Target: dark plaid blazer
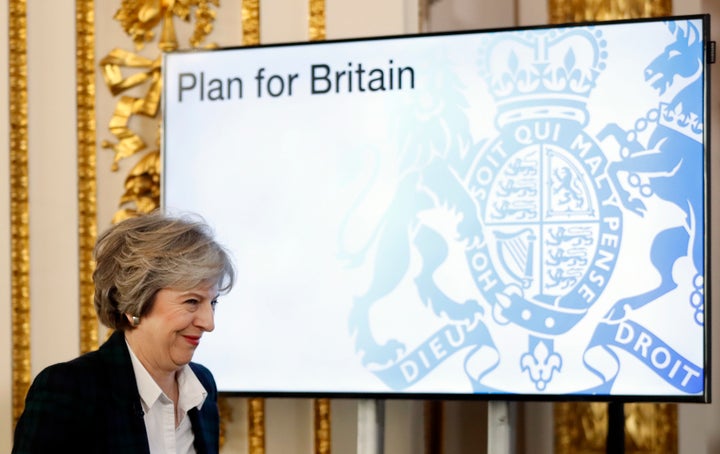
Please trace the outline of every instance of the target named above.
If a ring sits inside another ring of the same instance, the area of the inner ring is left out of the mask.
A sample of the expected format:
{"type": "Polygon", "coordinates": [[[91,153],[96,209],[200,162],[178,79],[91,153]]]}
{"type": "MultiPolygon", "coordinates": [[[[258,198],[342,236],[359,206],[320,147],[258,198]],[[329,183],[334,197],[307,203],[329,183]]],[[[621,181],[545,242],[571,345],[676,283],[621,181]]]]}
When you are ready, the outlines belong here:
{"type": "MultiPolygon", "coordinates": [[[[24,411],[19,420],[15,430],[13,453],[46,453],[56,452],[117,454],[122,453],[149,454],[149,447],[143,417],[143,412],[130,357],[122,332],[117,331],[97,351],[85,354],[71,361],[50,366],[41,372],[35,379],[27,395],[24,411]]],[[[201,410],[193,409],[189,413],[195,440],[194,445],[198,454],[216,454],[219,450],[219,415],[217,403],[217,389],[211,373],[200,365],[191,362],[190,366],[208,393],[201,410]]]]}

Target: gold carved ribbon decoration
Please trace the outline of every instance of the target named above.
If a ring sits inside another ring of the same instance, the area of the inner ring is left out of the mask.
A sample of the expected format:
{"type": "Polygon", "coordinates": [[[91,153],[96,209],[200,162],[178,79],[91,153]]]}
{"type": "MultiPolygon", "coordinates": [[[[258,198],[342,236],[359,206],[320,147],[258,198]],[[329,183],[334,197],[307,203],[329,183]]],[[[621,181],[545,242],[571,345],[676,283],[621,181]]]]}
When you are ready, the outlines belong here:
{"type": "MultiPolygon", "coordinates": [[[[590,454],[602,454],[606,452],[606,444],[608,417],[607,403],[568,402],[554,404],[555,430],[555,453],[560,454],[567,454],[579,452],[590,454]]],[[[677,453],[677,406],[672,404],[629,403],[624,405],[625,417],[625,450],[630,454],[637,454],[649,452],[677,453]]],[[[548,0],[549,22],[555,24],[560,23],[670,16],[672,12],[672,0],[548,0]]]]}
{"type": "Polygon", "coordinates": [[[25,396],[30,385],[31,372],[30,329],[30,283],[29,206],[28,141],[27,53],[27,9],[25,0],[10,0],[8,5],[9,47],[9,111],[10,195],[11,263],[12,374],[12,419],[14,427],[23,410],[25,396]]]}
{"type": "MultiPolygon", "coordinates": [[[[114,17],[133,41],[135,52],[123,49],[114,49],[99,62],[105,83],[113,96],[119,96],[113,115],[109,123],[109,129],[117,141],[103,140],[102,146],[113,151],[115,155],[112,167],[113,172],[119,170],[119,162],[146,150],[146,140],[130,128],[130,120],[137,116],[156,119],[162,91],[161,68],[161,56],[147,58],[137,54],[146,44],[155,40],[156,30],[160,26],[160,34],[157,44],[159,51],[171,51],[179,48],[174,22],[177,18],[188,23],[194,18],[193,32],[188,40],[191,47],[197,48],[212,31],[216,12],[212,7],[219,7],[219,0],[123,0],[114,17]],[[144,96],[131,96],[123,95],[128,89],[145,87],[144,96]]],[[[160,165],[159,148],[145,153],[130,171],[125,180],[125,191],[119,203],[121,209],[115,214],[113,222],[156,209],[160,202],[160,165]]],[[[159,121],[153,143],[157,146],[159,142],[159,121]]],[[[216,47],[212,44],[205,47],[216,47]]]]}

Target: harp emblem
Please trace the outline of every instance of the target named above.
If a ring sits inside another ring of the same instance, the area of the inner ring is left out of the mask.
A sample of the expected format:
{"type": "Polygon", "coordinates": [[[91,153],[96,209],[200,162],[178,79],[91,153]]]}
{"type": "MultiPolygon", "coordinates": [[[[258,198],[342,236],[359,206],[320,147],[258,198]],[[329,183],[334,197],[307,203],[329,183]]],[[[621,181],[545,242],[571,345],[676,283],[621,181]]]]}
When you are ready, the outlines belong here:
{"type": "Polygon", "coordinates": [[[523,288],[529,288],[533,281],[533,258],[536,236],[531,229],[527,228],[515,233],[507,232],[498,232],[496,235],[496,246],[502,266],[507,273],[519,282],[521,282],[523,288]]]}

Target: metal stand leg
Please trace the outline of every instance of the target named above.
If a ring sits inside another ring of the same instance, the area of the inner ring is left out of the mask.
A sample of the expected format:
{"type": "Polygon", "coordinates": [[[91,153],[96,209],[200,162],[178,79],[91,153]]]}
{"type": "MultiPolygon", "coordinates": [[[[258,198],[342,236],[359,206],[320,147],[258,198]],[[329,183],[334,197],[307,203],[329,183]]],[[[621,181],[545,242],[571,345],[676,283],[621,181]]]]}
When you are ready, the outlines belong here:
{"type": "Polygon", "coordinates": [[[609,454],[625,454],[625,425],[624,404],[621,402],[610,402],[608,405],[608,432],[606,446],[606,452],[609,454]]]}
{"type": "Polygon", "coordinates": [[[499,454],[513,454],[515,450],[514,442],[515,422],[514,408],[508,401],[489,401],[488,406],[488,453],[499,454]]]}
{"type": "Polygon", "coordinates": [[[384,448],[385,401],[381,400],[369,400],[358,400],[358,424],[357,447],[357,454],[383,454],[384,448]]]}

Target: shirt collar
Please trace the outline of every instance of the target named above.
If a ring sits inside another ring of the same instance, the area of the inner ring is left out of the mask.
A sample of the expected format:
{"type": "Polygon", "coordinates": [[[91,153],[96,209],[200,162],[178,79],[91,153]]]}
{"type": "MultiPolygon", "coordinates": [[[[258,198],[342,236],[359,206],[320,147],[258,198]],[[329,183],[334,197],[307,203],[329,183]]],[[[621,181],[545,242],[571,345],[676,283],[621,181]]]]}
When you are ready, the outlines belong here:
{"type": "MultiPolygon", "coordinates": [[[[189,366],[185,365],[178,371],[177,378],[179,390],[179,400],[178,405],[181,410],[186,413],[193,408],[200,409],[204,401],[207,396],[207,392],[197,377],[189,366]]],[[[126,344],[129,351],[139,393],[144,412],[147,412],[161,396],[165,399],[169,400],[155,381],[139,360],[126,340],[126,344]]]]}

